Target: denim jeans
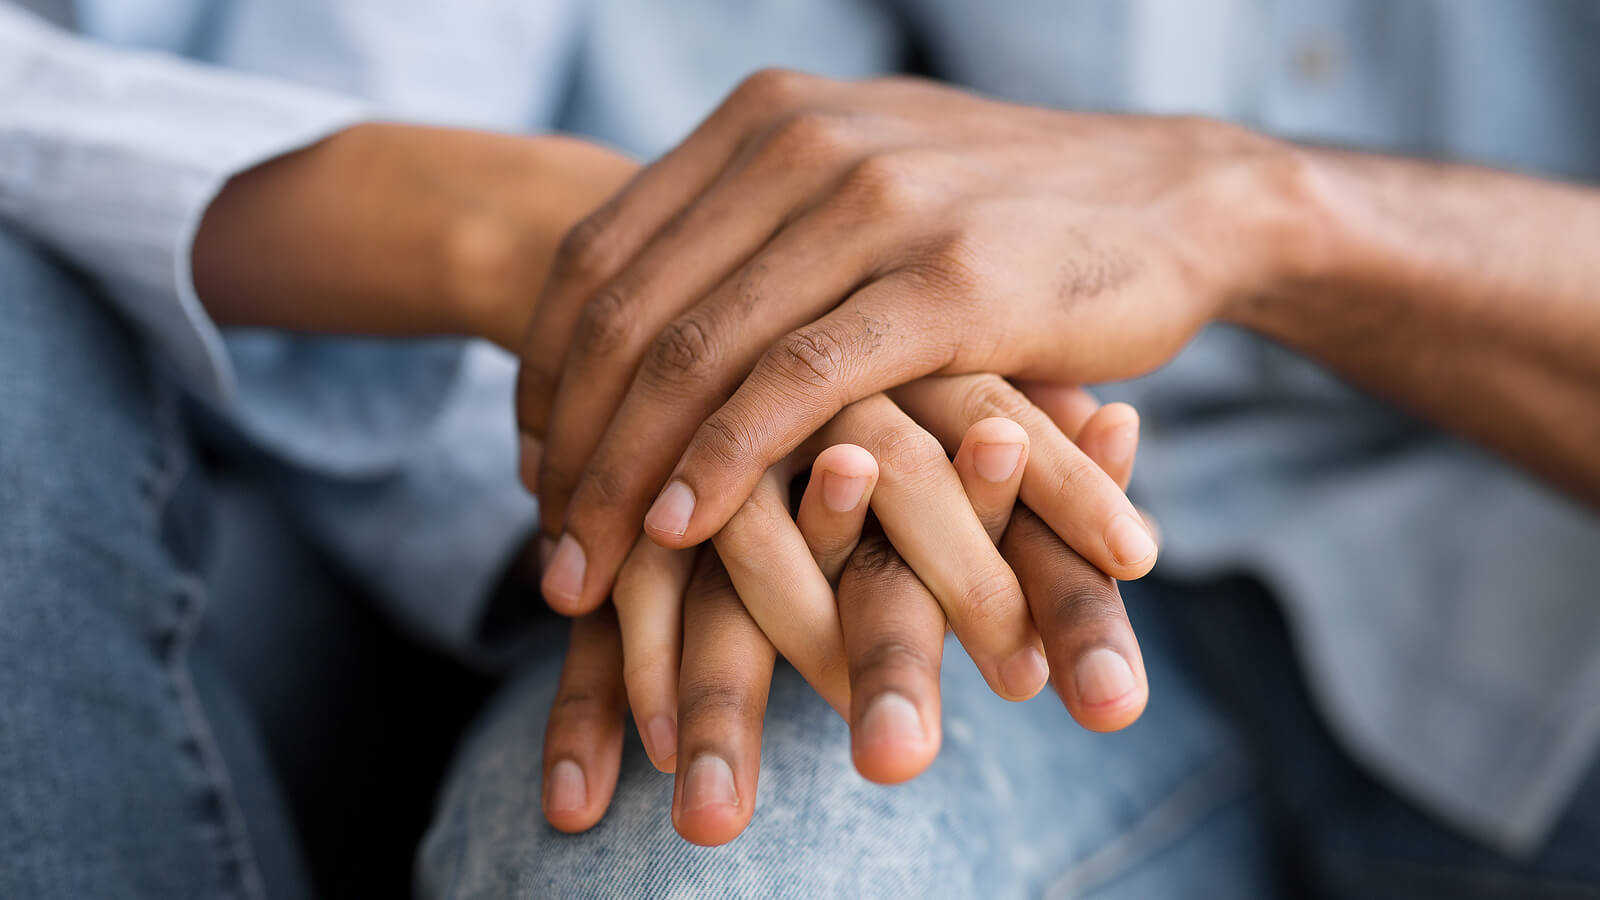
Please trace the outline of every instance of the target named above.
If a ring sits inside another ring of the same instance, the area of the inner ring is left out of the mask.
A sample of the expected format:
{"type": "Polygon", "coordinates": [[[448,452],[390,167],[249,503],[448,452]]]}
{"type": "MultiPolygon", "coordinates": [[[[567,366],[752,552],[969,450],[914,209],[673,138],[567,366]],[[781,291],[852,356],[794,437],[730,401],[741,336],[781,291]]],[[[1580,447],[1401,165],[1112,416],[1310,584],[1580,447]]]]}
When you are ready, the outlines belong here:
{"type": "MultiPolygon", "coordinates": [[[[1119,735],[1091,735],[1074,726],[1051,695],[1013,706],[991,696],[957,646],[946,655],[944,751],[929,772],[905,787],[873,787],[850,770],[845,727],[786,666],[775,675],[756,818],[746,835],[722,849],[686,845],[669,828],[670,780],[651,769],[631,735],[615,803],[602,824],[583,836],[555,834],[539,816],[539,746],[565,632],[553,617],[537,624],[543,651],[508,683],[463,743],[416,864],[418,892],[427,897],[651,896],[1276,896],[1600,896],[1600,779],[1591,774],[1559,829],[1532,860],[1505,860],[1439,827],[1364,774],[1319,726],[1269,598],[1245,578],[1213,585],[1128,585],[1127,598],[1145,650],[1154,699],[1144,719],[1119,735]]],[[[268,748],[273,733],[305,726],[306,676],[329,652],[262,652],[263,641],[291,596],[328,589],[316,572],[277,557],[242,524],[250,519],[212,483],[177,392],[85,282],[27,244],[0,230],[0,781],[0,898],[309,897],[312,883],[268,748]]]]}

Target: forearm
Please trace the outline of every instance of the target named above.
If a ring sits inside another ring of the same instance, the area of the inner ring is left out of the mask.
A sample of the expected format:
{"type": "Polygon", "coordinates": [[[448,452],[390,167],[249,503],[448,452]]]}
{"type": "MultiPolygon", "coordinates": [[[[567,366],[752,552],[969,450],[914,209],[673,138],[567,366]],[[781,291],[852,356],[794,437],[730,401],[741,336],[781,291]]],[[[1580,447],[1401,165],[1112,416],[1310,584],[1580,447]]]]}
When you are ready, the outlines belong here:
{"type": "Polygon", "coordinates": [[[1352,380],[1506,456],[1591,503],[1600,502],[1600,191],[1459,165],[1401,160],[1335,151],[1307,150],[1300,155],[1299,201],[1306,225],[1282,285],[1233,304],[1224,315],[1314,357],[1352,380]]]}
{"type": "Polygon", "coordinates": [[[368,124],[351,127],[305,150],[273,160],[233,178],[209,208],[196,235],[192,257],[196,289],[211,316],[222,325],[269,327],[296,331],[408,336],[464,333],[516,348],[559,240],[574,223],[618,189],[635,167],[626,159],[594,145],[560,137],[525,137],[408,125],[368,124]]]}

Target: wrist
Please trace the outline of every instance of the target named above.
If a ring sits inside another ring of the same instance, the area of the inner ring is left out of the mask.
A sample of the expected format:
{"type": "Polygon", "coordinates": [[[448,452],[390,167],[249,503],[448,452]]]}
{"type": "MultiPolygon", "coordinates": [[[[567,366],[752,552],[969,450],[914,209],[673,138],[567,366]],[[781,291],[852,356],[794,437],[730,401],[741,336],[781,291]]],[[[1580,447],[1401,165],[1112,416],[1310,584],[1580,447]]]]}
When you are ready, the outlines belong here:
{"type": "Polygon", "coordinates": [[[441,219],[445,293],[464,334],[486,339],[516,353],[520,350],[540,292],[560,243],[568,231],[620,188],[638,165],[613,151],[584,141],[556,136],[513,138],[495,135],[506,144],[495,151],[493,164],[476,167],[469,187],[456,193],[441,219]]]}
{"type": "Polygon", "coordinates": [[[1323,151],[1266,137],[1250,163],[1253,205],[1256,212],[1250,232],[1255,259],[1248,273],[1221,302],[1217,319],[1281,338],[1306,298],[1329,296],[1332,287],[1361,255],[1339,210],[1340,197],[1345,190],[1323,151]]]}

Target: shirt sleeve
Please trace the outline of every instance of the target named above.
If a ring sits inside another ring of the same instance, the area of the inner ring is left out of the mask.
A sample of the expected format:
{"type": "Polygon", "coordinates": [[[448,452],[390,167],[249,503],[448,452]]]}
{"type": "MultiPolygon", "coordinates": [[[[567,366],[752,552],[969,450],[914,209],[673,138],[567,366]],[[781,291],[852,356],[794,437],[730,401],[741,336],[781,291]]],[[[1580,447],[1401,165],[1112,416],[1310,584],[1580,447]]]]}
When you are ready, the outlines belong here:
{"type": "Polygon", "coordinates": [[[25,232],[98,280],[109,299],[188,388],[204,399],[225,404],[232,399],[236,379],[221,337],[199,302],[191,278],[190,247],[202,213],[230,177],[268,159],[306,146],[372,115],[365,102],[313,89],[220,70],[163,54],[108,48],[69,34],[0,1],[0,219],[25,232]]]}

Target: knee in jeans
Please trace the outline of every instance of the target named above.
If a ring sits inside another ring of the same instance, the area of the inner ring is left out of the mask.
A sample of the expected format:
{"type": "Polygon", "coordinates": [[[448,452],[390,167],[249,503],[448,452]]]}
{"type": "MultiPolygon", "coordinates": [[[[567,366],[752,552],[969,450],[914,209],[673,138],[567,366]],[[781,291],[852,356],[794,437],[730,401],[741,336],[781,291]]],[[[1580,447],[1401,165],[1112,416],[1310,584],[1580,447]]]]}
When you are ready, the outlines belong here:
{"type": "Polygon", "coordinates": [[[0,383],[0,515],[18,522],[31,507],[66,505],[82,515],[115,503],[118,486],[149,467],[159,437],[152,421],[161,413],[162,392],[132,334],[88,281],[12,231],[0,228],[0,383]],[[71,499],[96,502],[87,508],[71,499]]]}

